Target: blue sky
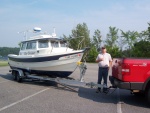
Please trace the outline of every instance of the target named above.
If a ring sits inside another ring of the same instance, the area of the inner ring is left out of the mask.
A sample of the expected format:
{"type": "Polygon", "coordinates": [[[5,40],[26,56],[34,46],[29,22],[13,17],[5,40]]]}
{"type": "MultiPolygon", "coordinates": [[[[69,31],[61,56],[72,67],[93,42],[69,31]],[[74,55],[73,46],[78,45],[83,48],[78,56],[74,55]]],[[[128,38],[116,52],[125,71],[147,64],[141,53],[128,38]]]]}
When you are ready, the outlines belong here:
{"type": "MultiPolygon", "coordinates": [[[[147,22],[150,22],[150,0],[1,0],[0,7],[0,47],[6,46],[11,47],[17,47],[19,42],[23,39],[23,34],[19,34],[16,32],[31,29],[38,26],[42,28],[42,31],[46,31],[52,34],[54,26],[56,28],[56,32],[58,37],[62,36],[63,34],[67,35],[71,34],[71,30],[79,23],[85,22],[87,24],[90,31],[90,36],[92,37],[94,31],[97,29],[101,30],[103,38],[104,40],[108,31],[109,26],[116,27],[125,31],[131,30],[132,31],[143,31],[148,27],[147,22]]],[[[33,35],[30,33],[28,33],[28,36],[33,35]]]]}

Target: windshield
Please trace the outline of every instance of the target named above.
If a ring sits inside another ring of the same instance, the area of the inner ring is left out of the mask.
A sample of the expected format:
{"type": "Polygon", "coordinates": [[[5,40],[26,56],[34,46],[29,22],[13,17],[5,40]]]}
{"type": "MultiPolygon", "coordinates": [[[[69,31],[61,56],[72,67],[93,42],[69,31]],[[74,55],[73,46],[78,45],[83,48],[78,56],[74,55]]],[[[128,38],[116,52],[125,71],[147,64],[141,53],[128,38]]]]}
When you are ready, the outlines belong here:
{"type": "Polygon", "coordinates": [[[48,48],[49,47],[48,44],[49,41],[47,40],[39,40],[38,45],[39,48],[48,48]]]}
{"type": "Polygon", "coordinates": [[[55,41],[51,41],[51,46],[54,47],[59,47],[59,43],[55,41]]]}
{"type": "Polygon", "coordinates": [[[25,50],[26,46],[26,43],[22,43],[21,46],[21,50],[25,50]]]}
{"type": "Polygon", "coordinates": [[[60,42],[60,46],[62,47],[66,47],[66,43],[64,42],[60,42]]]}
{"type": "Polygon", "coordinates": [[[27,46],[26,49],[36,49],[36,41],[30,41],[32,42],[27,42],[27,46]]]}

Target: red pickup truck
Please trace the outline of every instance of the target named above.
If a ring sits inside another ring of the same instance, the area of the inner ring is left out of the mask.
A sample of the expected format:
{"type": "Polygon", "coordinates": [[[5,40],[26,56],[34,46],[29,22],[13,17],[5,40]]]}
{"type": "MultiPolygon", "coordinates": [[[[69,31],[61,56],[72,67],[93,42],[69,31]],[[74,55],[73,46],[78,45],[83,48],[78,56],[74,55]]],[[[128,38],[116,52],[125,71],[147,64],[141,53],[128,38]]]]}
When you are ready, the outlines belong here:
{"type": "Polygon", "coordinates": [[[146,59],[126,58],[115,58],[113,59],[112,68],[112,76],[109,77],[111,84],[115,87],[116,87],[124,89],[128,89],[132,91],[132,92],[136,94],[139,93],[144,93],[148,100],[149,103],[150,101],[150,59],[146,59]]]}

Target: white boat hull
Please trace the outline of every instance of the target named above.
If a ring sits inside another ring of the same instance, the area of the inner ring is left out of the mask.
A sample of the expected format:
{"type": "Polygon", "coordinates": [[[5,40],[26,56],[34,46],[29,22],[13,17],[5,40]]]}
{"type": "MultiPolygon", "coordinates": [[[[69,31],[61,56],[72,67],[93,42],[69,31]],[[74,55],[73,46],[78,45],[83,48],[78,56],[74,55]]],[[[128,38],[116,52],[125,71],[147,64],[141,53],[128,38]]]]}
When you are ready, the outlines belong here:
{"type": "Polygon", "coordinates": [[[54,60],[50,60],[49,62],[49,57],[53,58],[53,59],[57,57],[57,56],[55,57],[51,55],[49,56],[41,57],[39,61],[34,60],[39,57],[33,57],[32,56],[32,60],[30,60],[31,58],[23,58],[19,57],[19,59],[17,56],[9,55],[9,63],[10,67],[14,69],[14,68],[21,69],[25,71],[27,71],[31,73],[40,74],[45,74],[51,76],[62,77],[66,77],[70,75],[76,68],[77,66],[77,62],[81,61],[83,54],[84,51],[78,51],[80,52],[76,52],[68,54],[60,55],[62,56],[58,58],[60,59],[54,60]],[[26,62],[25,59],[26,59],[32,62],[26,62]],[[40,61],[41,58],[45,61],[40,61]],[[48,59],[47,60],[47,61],[44,60],[48,59]]]}

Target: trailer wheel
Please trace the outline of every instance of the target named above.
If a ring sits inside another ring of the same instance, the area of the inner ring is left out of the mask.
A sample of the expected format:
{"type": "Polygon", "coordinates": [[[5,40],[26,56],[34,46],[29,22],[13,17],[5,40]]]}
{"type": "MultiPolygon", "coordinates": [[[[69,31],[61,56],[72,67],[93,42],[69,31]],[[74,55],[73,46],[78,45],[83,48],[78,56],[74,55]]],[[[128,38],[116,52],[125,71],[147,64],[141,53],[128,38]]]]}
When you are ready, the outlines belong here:
{"type": "Polygon", "coordinates": [[[18,74],[16,74],[16,78],[17,82],[20,82],[18,83],[22,82],[22,78],[20,77],[19,72],[15,72],[18,74]]]}
{"type": "Polygon", "coordinates": [[[17,76],[15,71],[12,71],[13,80],[17,80],[17,76]]]}

